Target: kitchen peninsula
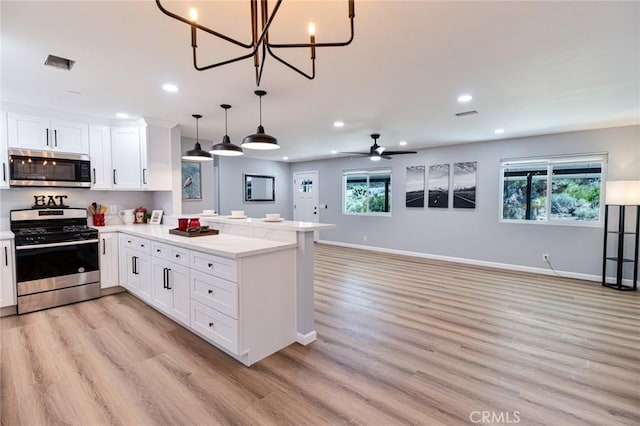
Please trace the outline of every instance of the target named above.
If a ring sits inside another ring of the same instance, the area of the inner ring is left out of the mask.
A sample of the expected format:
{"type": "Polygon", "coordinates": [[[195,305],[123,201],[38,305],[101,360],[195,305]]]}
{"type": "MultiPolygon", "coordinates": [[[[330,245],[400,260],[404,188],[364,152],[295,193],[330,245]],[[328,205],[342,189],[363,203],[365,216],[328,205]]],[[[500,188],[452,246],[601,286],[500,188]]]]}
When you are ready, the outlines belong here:
{"type": "Polygon", "coordinates": [[[119,284],[131,293],[246,365],[250,365],[296,341],[296,320],[295,253],[296,243],[276,241],[226,234],[197,237],[186,237],[169,234],[170,226],[142,224],[99,227],[101,243],[106,245],[106,235],[118,234],[119,284]]]}

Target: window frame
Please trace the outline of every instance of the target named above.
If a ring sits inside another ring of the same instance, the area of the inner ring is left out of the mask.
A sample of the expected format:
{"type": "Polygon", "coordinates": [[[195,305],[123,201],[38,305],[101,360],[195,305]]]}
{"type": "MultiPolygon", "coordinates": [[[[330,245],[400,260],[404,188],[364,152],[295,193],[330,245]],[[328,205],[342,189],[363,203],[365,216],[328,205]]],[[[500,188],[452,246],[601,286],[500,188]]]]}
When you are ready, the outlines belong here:
{"type": "Polygon", "coordinates": [[[392,206],[392,196],[393,192],[392,187],[393,183],[392,170],[391,168],[374,168],[370,169],[344,170],[342,173],[342,214],[349,216],[362,216],[385,217],[391,217],[393,209],[392,206]],[[367,211],[362,213],[358,212],[347,212],[346,207],[347,177],[354,175],[367,175],[367,211]],[[389,189],[388,200],[389,212],[373,212],[369,210],[370,186],[370,176],[381,174],[383,173],[388,173],[389,177],[389,189]]]}
{"type": "Polygon", "coordinates": [[[554,156],[536,157],[529,157],[506,159],[501,159],[499,172],[500,174],[500,194],[498,198],[499,206],[498,211],[500,223],[538,225],[565,226],[592,227],[603,227],[604,220],[605,192],[605,186],[607,170],[607,153],[600,153],[578,154],[554,156]],[[551,207],[551,197],[553,189],[553,167],[557,165],[581,164],[600,163],[600,182],[599,215],[597,220],[590,221],[582,220],[570,220],[556,219],[552,218],[551,207]],[[546,220],[516,219],[504,219],[504,197],[505,169],[515,166],[520,167],[539,167],[546,166],[546,220]]]}

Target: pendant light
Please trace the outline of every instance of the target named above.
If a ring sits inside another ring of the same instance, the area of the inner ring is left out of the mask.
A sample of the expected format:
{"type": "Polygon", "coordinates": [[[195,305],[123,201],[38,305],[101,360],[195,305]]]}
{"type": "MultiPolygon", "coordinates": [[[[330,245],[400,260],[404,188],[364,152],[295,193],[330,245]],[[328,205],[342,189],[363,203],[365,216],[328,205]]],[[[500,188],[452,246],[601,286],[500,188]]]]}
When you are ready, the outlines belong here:
{"type": "Polygon", "coordinates": [[[260,99],[260,123],[255,134],[247,136],[243,139],[242,146],[249,149],[264,150],[271,150],[280,148],[277,142],[277,139],[265,133],[264,128],[261,121],[262,117],[261,108],[261,98],[268,93],[262,90],[257,90],[254,92],[260,99]]]}
{"type": "Polygon", "coordinates": [[[210,153],[206,151],[202,150],[201,146],[199,142],[199,133],[198,122],[202,115],[198,114],[191,115],[196,119],[196,141],[194,149],[186,151],[182,158],[183,160],[194,161],[212,161],[213,159],[210,153]]]}
{"type": "Polygon", "coordinates": [[[241,147],[231,143],[230,138],[228,135],[227,126],[227,112],[231,107],[231,105],[225,104],[219,105],[224,109],[225,113],[225,134],[221,143],[216,144],[211,147],[209,153],[214,155],[229,156],[239,156],[243,155],[243,151],[241,147]]]}

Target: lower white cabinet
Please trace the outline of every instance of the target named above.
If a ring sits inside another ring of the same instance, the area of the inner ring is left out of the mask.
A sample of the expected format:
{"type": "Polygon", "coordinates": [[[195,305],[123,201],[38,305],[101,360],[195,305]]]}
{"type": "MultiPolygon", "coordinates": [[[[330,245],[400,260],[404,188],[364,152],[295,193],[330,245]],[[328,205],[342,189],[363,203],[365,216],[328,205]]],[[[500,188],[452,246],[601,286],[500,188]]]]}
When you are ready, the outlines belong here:
{"type": "Polygon", "coordinates": [[[177,321],[188,327],[190,324],[190,308],[189,283],[190,271],[188,267],[173,262],[169,262],[163,259],[159,259],[154,256],[151,263],[152,273],[152,305],[156,308],[177,321]]]}
{"type": "Polygon", "coordinates": [[[17,304],[15,291],[16,287],[15,281],[14,258],[13,240],[0,240],[0,252],[2,257],[0,265],[0,308],[17,304]]]}
{"type": "Polygon", "coordinates": [[[107,233],[99,233],[99,249],[100,275],[101,289],[112,287],[119,285],[119,268],[118,245],[119,245],[117,232],[111,232],[107,233]]]}
{"type": "Polygon", "coordinates": [[[165,242],[153,241],[127,234],[120,234],[120,279],[123,286],[162,313],[187,327],[193,332],[246,365],[250,365],[296,341],[295,248],[251,255],[234,259],[188,249],[165,242]]]}
{"type": "Polygon", "coordinates": [[[149,253],[149,241],[121,233],[119,240],[121,253],[120,258],[120,281],[122,286],[145,301],[151,302],[152,298],[151,273],[151,257],[149,253]]]}

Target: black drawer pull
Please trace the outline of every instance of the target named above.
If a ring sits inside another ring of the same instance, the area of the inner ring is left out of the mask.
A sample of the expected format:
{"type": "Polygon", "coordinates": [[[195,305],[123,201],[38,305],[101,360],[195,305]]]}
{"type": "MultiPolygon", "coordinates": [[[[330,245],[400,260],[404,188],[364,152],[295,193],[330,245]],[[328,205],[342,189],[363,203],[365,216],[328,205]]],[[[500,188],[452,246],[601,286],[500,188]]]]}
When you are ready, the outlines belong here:
{"type": "Polygon", "coordinates": [[[178,254],[175,255],[176,258],[180,258],[180,255],[178,254]]]}
{"type": "Polygon", "coordinates": [[[162,251],[160,249],[156,249],[156,252],[159,253],[162,251]]]}
{"type": "Polygon", "coordinates": [[[212,263],[208,263],[208,267],[211,268],[213,267],[213,264],[212,263]]]}
{"type": "Polygon", "coordinates": [[[209,327],[214,327],[215,324],[213,322],[209,322],[209,327]]]}
{"type": "Polygon", "coordinates": [[[208,294],[213,294],[214,293],[212,289],[209,289],[208,292],[208,294]]]}

